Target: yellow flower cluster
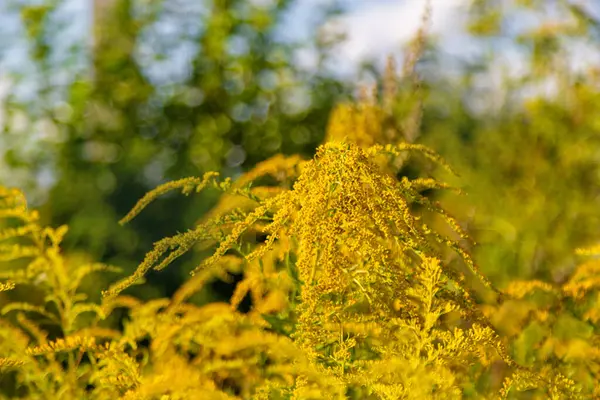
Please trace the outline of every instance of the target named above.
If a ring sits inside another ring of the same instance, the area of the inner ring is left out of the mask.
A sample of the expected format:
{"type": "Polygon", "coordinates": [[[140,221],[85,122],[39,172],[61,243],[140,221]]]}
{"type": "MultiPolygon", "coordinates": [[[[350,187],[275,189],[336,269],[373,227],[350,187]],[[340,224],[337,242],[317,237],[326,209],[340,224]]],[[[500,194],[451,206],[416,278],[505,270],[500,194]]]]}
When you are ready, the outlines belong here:
{"type": "MultiPolygon", "coordinates": [[[[442,265],[441,260],[448,250],[454,251],[475,276],[488,285],[459,241],[467,239],[459,224],[440,207],[419,193],[422,188],[446,188],[434,179],[400,180],[380,163],[383,155],[392,166],[394,158],[407,151],[418,151],[434,161],[445,165],[435,154],[420,145],[377,145],[364,149],[355,144],[329,142],[319,148],[313,161],[302,161],[302,169],[291,190],[271,191],[263,197],[253,195],[250,188],[242,189],[238,182],[223,188],[230,197],[240,196],[248,201],[243,209],[218,206],[212,221],[205,220],[195,229],[158,242],[135,274],[106,291],[107,301],[119,300],[119,294],[152,267],[160,270],[198,242],[218,243],[214,253],[193,271],[193,277],[169,300],[132,306],[132,321],[120,342],[134,347],[139,337],[152,337],[150,348],[155,366],[163,358],[181,357],[182,346],[190,351],[200,343],[215,349],[198,372],[198,391],[205,374],[224,370],[237,371],[233,381],[246,383],[241,392],[256,393],[257,398],[279,398],[287,393],[296,398],[345,398],[350,392],[354,398],[432,398],[439,392],[450,398],[460,398],[464,385],[487,375],[498,362],[505,366],[505,386],[496,389],[501,395],[523,387],[559,392],[573,399],[578,395],[570,381],[552,382],[547,374],[528,370],[514,361],[492,325],[478,309],[458,265],[442,265]],[[213,278],[227,280],[230,273],[242,272],[244,277],[237,285],[229,304],[195,307],[185,301],[213,278]],[[269,367],[279,371],[281,380],[267,377],[264,369],[252,370],[262,342],[268,348],[283,346],[280,355],[297,361],[292,365],[268,352],[269,367]],[[415,206],[441,216],[458,240],[434,232],[414,210],[415,206]],[[243,247],[243,235],[253,230],[266,238],[252,247],[243,247]],[[227,324],[252,330],[241,337],[227,339],[227,324]],[[235,310],[246,295],[250,294],[252,310],[244,317],[235,310]],[[218,357],[247,348],[249,358],[222,360],[218,357]],[[211,335],[219,335],[219,344],[208,345],[211,335]],[[220,235],[213,233],[216,226],[228,233],[220,235]],[[270,329],[284,335],[272,336],[270,329]]],[[[133,393],[140,393],[155,385],[156,376],[150,374],[133,393]]],[[[266,164],[248,174],[257,177],[274,170],[266,164]]],[[[178,365],[182,371],[200,364],[181,361],[178,365]]],[[[211,375],[211,389],[223,386],[211,375]]]]}
{"type": "MultiPolygon", "coordinates": [[[[158,196],[176,189],[188,194],[211,187],[223,192],[222,201],[192,229],[157,241],[134,273],[105,289],[100,305],[90,301],[79,290],[83,279],[93,273],[118,271],[105,264],[72,265],[61,253],[60,242],[68,229],[40,227],[37,213],[28,209],[22,193],[0,187],[0,219],[19,222],[0,226],[0,292],[8,297],[12,288],[25,285],[40,294],[24,302],[10,298],[2,307],[0,321],[0,373],[10,370],[16,378],[13,392],[22,391],[24,398],[105,399],[297,399],[400,399],[519,398],[519,391],[527,391],[528,398],[578,399],[600,397],[597,388],[600,354],[593,324],[599,320],[598,259],[582,264],[563,286],[539,281],[515,282],[501,293],[479,272],[468,251],[469,239],[461,224],[422,191],[452,188],[433,178],[408,179],[400,174],[409,152],[417,153],[450,171],[450,167],[430,148],[413,143],[420,103],[408,101],[409,118],[398,126],[393,109],[398,84],[388,73],[382,101],[338,106],[330,119],[326,143],[319,147],[313,160],[279,156],[261,163],[234,182],[212,173],[167,183],[146,194],[120,222],[130,221],[158,196]],[[213,250],[172,297],[142,301],[122,293],[152,269],[161,271],[196,246],[213,250]],[[215,279],[231,282],[233,274],[242,275],[227,303],[196,304],[192,297],[215,279]],[[471,278],[498,294],[498,307],[481,308],[471,278]],[[565,304],[584,305],[578,314],[561,313],[565,304]],[[121,327],[110,323],[115,311],[126,314],[121,327]],[[252,302],[249,312],[241,312],[239,306],[246,297],[252,302]],[[540,303],[536,296],[555,297],[558,302],[540,303]],[[442,224],[431,225],[432,217],[442,224]]],[[[405,69],[413,71],[415,59],[411,56],[405,69]]]]}

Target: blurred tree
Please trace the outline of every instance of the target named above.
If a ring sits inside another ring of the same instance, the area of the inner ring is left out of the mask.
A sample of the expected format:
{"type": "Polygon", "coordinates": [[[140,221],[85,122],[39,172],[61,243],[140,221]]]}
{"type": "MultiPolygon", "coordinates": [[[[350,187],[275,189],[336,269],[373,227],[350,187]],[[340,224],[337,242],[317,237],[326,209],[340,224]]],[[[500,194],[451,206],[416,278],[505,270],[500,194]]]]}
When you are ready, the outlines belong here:
{"type": "Polygon", "coordinates": [[[467,196],[444,199],[466,222],[478,245],[474,250],[476,260],[496,283],[503,284],[513,278],[538,278],[560,281],[575,267],[574,248],[598,241],[600,174],[598,153],[600,133],[597,116],[600,111],[598,70],[582,68],[582,58],[598,52],[598,23],[587,9],[566,1],[496,1],[476,0],[473,4],[469,27],[481,45],[491,50],[492,57],[464,67],[457,87],[433,75],[438,67],[431,67],[426,78],[433,91],[425,107],[423,140],[442,153],[461,174],[459,184],[466,185],[467,196]]]}
{"type": "MultiPolygon", "coordinates": [[[[11,10],[21,14],[22,25],[27,33],[30,58],[40,79],[29,97],[12,96],[4,103],[9,114],[22,110],[32,120],[43,120],[60,138],[42,149],[44,161],[36,168],[53,182],[42,213],[51,219],[48,224],[70,224],[66,249],[84,249],[95,258],[129,268],[134,267],[155,240],[190,223],[183,222],[197,219],[212,203],[212,198],[193,199],[169,198],[154,205],[151,210],[129,227],[119,227],[117,222],[138,198],[161,182],[215,169],[231,176],[278,152],[310,154],[322,138],[330,109],[336,100],[350,93],[346,85],[322,71],[330,44],[322,42],[316,34],[309,43],[288,43],[277,40],[277,32],[293,0],[261,1],[223,0],[187,1],[93,0],[93,45],[83,36],[69,50],[73,57],[57,62],[64,26],[57,22],[69,12],[67,0],[48,0],[37,5],[14,1],[11,10]],[[295,50],[300,46],[312,46],[320,62],[315,71],[305,71],[295,65],[295,50]],[[66,69],[71,73],[62,85],[56,80],[66,69]]],[[[8,141],[17,128],[13,118],[6,118],[3,138],[8,141]]],[[[175,287],[178,276],[162,277],[161,284],[168,292],[175,287]]],[[[22,154],[15,150],[12,155],[15,164],[22,162],[22,154]]],[[[322,9],[324,17],[330,11],[322,9]]]]}

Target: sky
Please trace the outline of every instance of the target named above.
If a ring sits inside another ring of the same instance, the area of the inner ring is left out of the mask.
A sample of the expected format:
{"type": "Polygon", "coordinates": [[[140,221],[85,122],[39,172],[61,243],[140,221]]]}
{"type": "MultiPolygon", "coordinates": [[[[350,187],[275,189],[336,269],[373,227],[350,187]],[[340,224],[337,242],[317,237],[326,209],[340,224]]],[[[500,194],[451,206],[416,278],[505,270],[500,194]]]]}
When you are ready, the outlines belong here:
{"type": "MultiPolygon", "coordinates": [[[[426,3],[418,0],[396,1],[388,1],[356,2],[348,14],[329,22],[330,27],[336,25],[347,32],[347,40],[340,49],[340,57],[350,64],[358,64],[362,59],[369,58],[379,59],[384,58],[391,53],[398,53],[402,45],[413,38],[421,25],[426,3]]],[[[432,13],[428,31],[431,35],[443,37],[442,46],[448,51],[464,53],[474,49],[467,46],[456,46],[468,42],[461,28],[466,10],[467,0],[432,0],[432,13]]]]}
{"type": "MultiPolygon", "coordinates": [[[[382,68],[388,55],[400,55],[404,45],[414,37],[421,24],[426,2],[422,0],[341,0],[342,4],[347,11],[344,15],[332,19],[323,25],[324,31],[345,33],[345,41],[333,54],[333,60],[344,60],[335,64],[335,71],[342,76],[353,78],[360,61],[373,60],[382,68]]],[[[461,27],[469,0],[431,0],[433,10],[428,30],[429,34],[443,39],[439,42],[447,53],[468,56],[478,50],[463,32],[461,27]]],[[[327,4],[328,0],[301,0],[289,14],[289,20],[285,24],[285,29],[281,34],[282,38],[289,39],[307,37],[315,27],[316,19],[313,11],[317,5],[327,4]]],[[[299,53],[299,62],[309,68],[314,65],[314,54],[305,51],[299,53]]]]}

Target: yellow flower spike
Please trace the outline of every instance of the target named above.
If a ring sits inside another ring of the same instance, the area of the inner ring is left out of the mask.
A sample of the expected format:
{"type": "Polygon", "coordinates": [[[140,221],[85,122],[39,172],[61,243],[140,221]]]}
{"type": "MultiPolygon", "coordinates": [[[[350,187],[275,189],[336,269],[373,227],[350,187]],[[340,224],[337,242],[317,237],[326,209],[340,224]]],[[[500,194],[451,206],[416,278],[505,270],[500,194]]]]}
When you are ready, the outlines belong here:
{"type": "Polygon", "coordinates": [[[208,184],[216,182],[216,179],[219,174],[215,172],[208,172],[201,178],[190,177],[167,183],[161,185],[149,192],[139,200],[129,213],[119,221],[120,224],[124,224],[130,221],[144,209],[149,204],[155,199],[164,194],[174,190],[180,189],[182,193],[187,195],[193,191],[199,192],[205,188],[208,184]]]}

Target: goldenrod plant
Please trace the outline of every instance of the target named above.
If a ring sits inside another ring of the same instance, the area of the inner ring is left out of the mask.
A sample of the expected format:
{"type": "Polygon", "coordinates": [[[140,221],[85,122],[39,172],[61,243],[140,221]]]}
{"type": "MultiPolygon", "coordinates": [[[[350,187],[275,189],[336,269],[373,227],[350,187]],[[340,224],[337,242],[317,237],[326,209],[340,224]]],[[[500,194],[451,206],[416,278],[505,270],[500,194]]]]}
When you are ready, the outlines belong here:
{"type": "MultiPolygon", "coordinates": [[[[21,191],[1,189],[2,290],[4,294],[0,327],[0,359],[2,396],[9,398],[124,399],[394,399],[523,398],[577,399],[593,392],[593,385],[576,380],[571,369],[531,363],[513,350],[520,343],[496,328],[470,282],[474,279],[489,290],[498,292],[479,271],[466,248],[469,239],[458,221],[421,192],[425,189],[444,189],[448,186],[431,178],[410,179],[399,172],[407,151],[419,154],[444,168],[450,169],[431,149],[405,141],[382,139],[381,131],[357,133],[357,123],[370,115],[386,115],[382,105],[348,107],[345,112],[348,135],[343,142],[331,136],[310,161],[294,157],[274,157],[235,181],[220,178],[217,172],[166,183],[144,196],[121,222],[126,224],[157,197],[175,189],[187,195],[211,188],[222,191],[227,200],[190,230],[158,241],[133,274],[107,287],[97,304],[78,289],[87,274],[117,269],[103,264],[77,265],[61,253],[60,243],[68,228],[41,227],[37,212],[28,209],[21,191]],[[124,293],[131,285],[142,284],[149,270],[163,270],[199,243],[214,252],[192,271],[192,276],[169,298],[142,301],[124,293]],[[212,280],[231,281],[233,274],[243,275],[228,302],[194,303],[193,296],[212,280]],[[445,232],[432,228],[423,216],[435,213],[446,225],[445,232]],[[39,294],[18,302],[19,290],[39,294]],[[117,323],[109,317],[117,311],[128,314],[117,323]],[[251,307],[245,312],[239,304],[249,296],[251,307]],[[367,143],[352,138],[373,136],[367,143]]],[[[517,291],[510,289],[497,295],[503,305],[520,296],[517,291]]]]}
{"type": "Polygon", "coordinates": [[[600,394],[598,383],[600,376],[600,338],[597,327],[600,316],[598,312],[600,305],[600,248],[596,246],[577,250],[578,255],[586,258],[563,283],[555,283],[537,280],[521,281],[512,281],[505,290],[511,299],[498,307],[491,307],[487,310],[494,323],[505,337],[510,339],[514,359],[522,365],[555,371],[576,380],[581,387],[587,398],[598,398],[600,394]]]}
{"type": "Polygon", "coordinates": [[[379,165],[382,155],[392,160],[406,150],[425,151],[418,145],[376,145],[364,149],[352,143],[329,142],[320,147],[314,159],[302,162],[301,172],[291,188],[261,196],[248,187],[242,189],[228,180],[219,181],[215,173],[168,183],[145,196],[123,221],[131,219],[156,196],[176,189],[188,194],[210,186],[255,202],[254,207],[224,211],[193,229],[158,242],[135,273],[107,288],[101,305],[78,303],[82,300],[73,289],[63,289],[59,274],[67,268],[59,253],[57,231],[35,226],[35,213],[26,210],[21,194],[10,190],[4,217],[19,216],[25,222],[22,228],[4,228],[6,239],[21,231],[31,232],[31,240],[40,240],[35,250],[13,243],[11,252],[35,261],[16,272],[6,274],[12,285],[29,284],[48,291],[47,302],[57,296],[56,309],[37,305],[9,304],[3,311],[9,315],[14,311],[35,312],[56,322],[59,329],[51,337],[45,325],[19,315],[15,322],[4,320],[6,334],[22,339],[3,348],[3,370],[10,370],[20,397],[107,398],[251,398],[340,399],[453,398],[510,395],[512,388],[537,388],[544,395],[559,398],[577,398],[577,385],[556,371],[531,368],[512,359],[504,342],[478,307],[459,269],[442,261],[444,246],[453,250],[482,282],[486,282],[459,241],[432,231],[411,208],[414,203],[441,215],[460,239],[464,234],[456,221],[415,189],[415,182],[397,178],[379,165]],[[140,282],[148,269],[163,269],[200,240],[216,244],[214,254],[195,269],[192,276],[172,298],[142,302],[121,293],[131,285],[140,282]],[[210,279],[228,279],[229,273],[242,271],[244,279],[238,284],[229,303],[193,304],[187,300],[210,279]],[[98,323],[118,307],[130,310],[122,330],[104,328],[98,323]],[[85,326],[72,327],[76,306],[95,313],[85,326]],[[250,312],[238,311],[239,302],[248,292],[253,300],[250,312]],[[496,364],[506,368],[495,384],[488,382],[496,364]],[[243,241],[245,232],[260,233],[264,240],[243,241]]]}
{"type": "Polygon", "coordinates": [[[120,272],[111,265],[84,262],[60,248],[68,227],[47,228],[27,205],[22,191],[0,187],[0,398],[43,399],[132,399],[149,400],[202,399],[311,400],[323,399],[378,400],[405,399],[588,399],[600,397],[597,383],[600,376],[598,337],[600,270],[597,247],[577,251],[588,259],[560,282],[540,280],[512,281],[498,289],[480,270],[470,250],[474,245],[463,223],[428,194],[432,191],[453,191],[452,186],[436,178],[430,171],[454,171],[434,150],[415,142],[419,135],[423,92],[414,66],[426,43],[421,29],[403,69],[405,81],[397,81],[392,61],[381,91],[373,90],[356,104],[342,103],[332,112],[325,140],[312,158],[278,155],[260,163],[235,180],[214,172],[164,183],[142,197],[120,223],[129,223],[159,197],[173,191],[201,196],[207,191],[222,192],[222,200],[188,230],[157,241],[132,274],[126,274],[107,288],[84,286],[91,274],[120,272]],[[160,276],[165,268],[177,268],[181,257],[198,248],[209,253],[172,296],[145,300],[132,296],[132,285],[142,285],[151,270],[160,276]],[[198,295],[215,280],[234,286],[227,301],[200,301],[198,295]],[[414,158],[429,167],[417,177],[409,177],[404,169],[414,158]],[[398,89],[408,82],[408,91],[398,89]]]}
{"type": "Polygon", "coordinates": [[[39,225],[39,214],[27,208],[24,196],[19,190],[0,187],[0,276],[2,289],[15,291],[15,298],[5,297],[1,303],[0,314],[0,357],[1,379],[4,396],[35,398],[83,398],[85,391],[85,380],[94,370],[94,362],[81,362],[85,352],[93,346],[95,338],[107,338],[119,336],[118,331],[103,328],[99,323],[105,318],[105,313],[99,304],[89,301],[87,295],[77,290],[88,275],[102,271],[118,271],[115,267],[97,263],[78,265],[72,265],[61,255],[60,244],[67,230],[66,225],[55,229],[39,225]]]}
{"type": "MultiPolygon", "coordinates": [[[[397,179],[398,157],[411,150],[445,167],[444,161],[424,146],[410,143],[363,146],[350,142],[330,141],[320,146],[314,159],[275,158],[234,182],[210,172],[199,178],[187,178],[162,185],[142,198],[122,222],[132,219],[155,198],[173,189],[188,194],[211,188],[222,190],[229,199],[242,198],[241,207],[219,205],[213,214],[188,231],[158,241],[135,272],[104,290],[101,303],[90,302],[77,289],[87,274],[115,268],[99,264],[72,266],[61,253],[60,242],[67,229],[40,227],[37,213],[28,209],[21,192],[2,188],[2,259],[8,267],[2,272],[4,294],[21,289],[40,292],[39,301],[18,302],[9,300],[2,310],[0,352],[4,395],[12,398],[135,399],[342,399],[516,398],[524,391],[535,398],[584,398],[594,387],[587,382],[579,382],[569,369],[532,363],[511,350],[520,343],[494,327],[465,276],[466,270],[492,291],[491,284],[480,273],[464,245],[469,240],[457,220],[419,191],[425,188],[446,188],[433,179],[397,179]],[[141,283],[149,269],[162,270],[199,242],[215,249],[212,255],[195,268],[190,278],[172,297],[144,302],[122,293],[132,285],[141,283]],[[228,303],[195,304],[190,298],[213,279],[230,280],[233,273],[243,275],[228,303]],[[451,236],[432,229],[421,216],[423,212],[435,213],[445,221],[451,236]],[[127,310],[128,316],[120,326],[111,326],[109,317],[116,309],[127,310]],[[249,312],[242,311],[238,305],[248,295],[252,301],[249,312]],[[248,185],[267,176],[275,178],[262,187],[248,185]]],[[[519,299],[519,291],[508,288],[502,300],[519,299]]],[[[539,282],[526,287],[546,287],[539,282]]]]}

